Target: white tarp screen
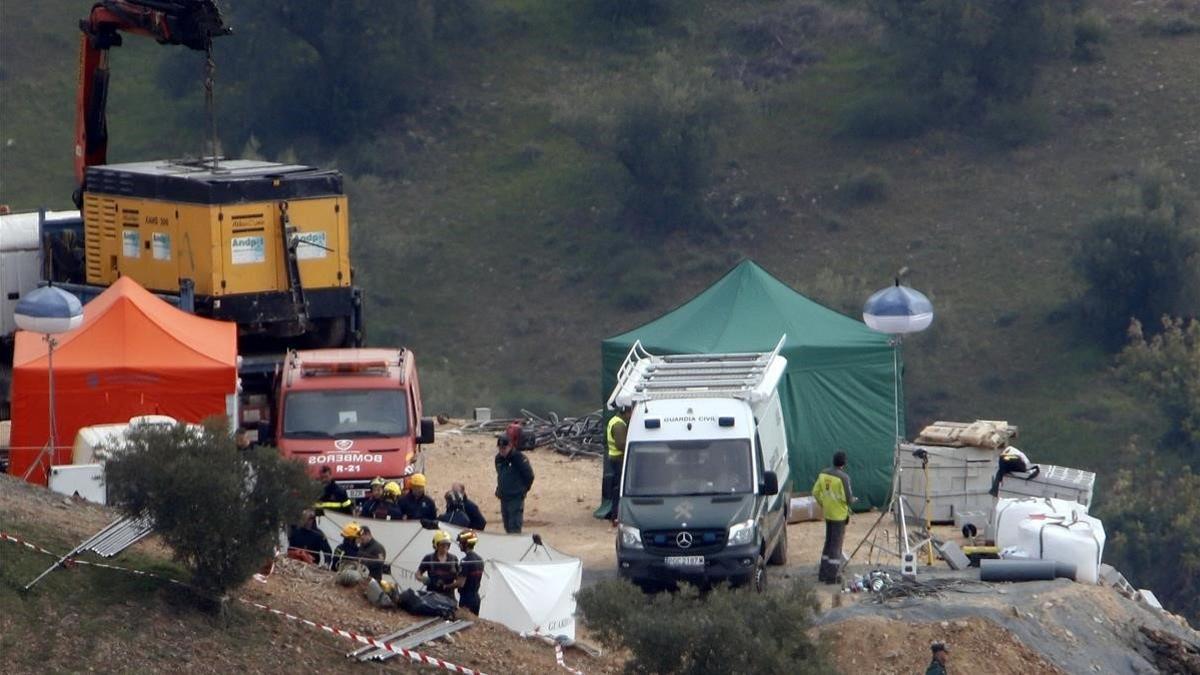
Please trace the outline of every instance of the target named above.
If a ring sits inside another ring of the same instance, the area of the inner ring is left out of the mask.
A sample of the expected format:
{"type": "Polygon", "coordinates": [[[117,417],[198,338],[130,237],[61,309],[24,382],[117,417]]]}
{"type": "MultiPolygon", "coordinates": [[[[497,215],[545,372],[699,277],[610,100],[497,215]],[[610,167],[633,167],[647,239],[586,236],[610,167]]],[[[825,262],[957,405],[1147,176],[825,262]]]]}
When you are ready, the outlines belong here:
{"type": "Polygon", "coordinates": [[[580,589],[582,566],[578,558],[564,561],[513,563],[489,559],[485,566],[485,578],[482,588],[481,618],[498,622],[518,632],[575,638],[575,595],[580,589]]]}

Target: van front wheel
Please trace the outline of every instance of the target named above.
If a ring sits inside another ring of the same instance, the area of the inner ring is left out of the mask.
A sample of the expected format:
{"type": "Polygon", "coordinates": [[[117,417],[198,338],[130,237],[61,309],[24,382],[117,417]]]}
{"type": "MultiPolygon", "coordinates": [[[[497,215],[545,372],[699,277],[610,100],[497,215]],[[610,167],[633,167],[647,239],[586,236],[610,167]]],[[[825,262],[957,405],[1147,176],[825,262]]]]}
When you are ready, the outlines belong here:
{"type": "Polygon", "coordinates": [[[766,564],[762,556],[758,556],[751,580],[751,586],[755,592],[763,592],[766,590],[767,582],[766,564]]]}

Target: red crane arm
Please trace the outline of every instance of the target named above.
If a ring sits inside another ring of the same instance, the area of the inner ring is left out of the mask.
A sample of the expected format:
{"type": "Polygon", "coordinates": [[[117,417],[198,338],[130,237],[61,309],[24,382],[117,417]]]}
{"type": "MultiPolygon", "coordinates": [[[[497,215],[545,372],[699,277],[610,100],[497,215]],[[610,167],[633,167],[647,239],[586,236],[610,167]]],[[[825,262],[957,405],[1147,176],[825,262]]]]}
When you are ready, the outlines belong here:
{"type": "Polygon", "coordinates": [[[107,147],[106,108],[109,78],[108,49],[122,44],[121,32],[151,37],[161,44],[182,45],[201,51],[209,49],[213,38],[232,32],[224,23],[215,0],[103,0],[94,5],[88,17],[80,22],[81,42],[74,155],[75,178],[81,196],[87,167],[106,163],[107,147]]]}

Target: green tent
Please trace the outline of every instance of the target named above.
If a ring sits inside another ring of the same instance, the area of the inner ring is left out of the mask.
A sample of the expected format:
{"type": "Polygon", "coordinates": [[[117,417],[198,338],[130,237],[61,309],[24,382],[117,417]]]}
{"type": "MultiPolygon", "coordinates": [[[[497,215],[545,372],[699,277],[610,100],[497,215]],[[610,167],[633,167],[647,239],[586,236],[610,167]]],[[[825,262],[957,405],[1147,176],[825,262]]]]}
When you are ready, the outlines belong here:
{"type": "MultiPolygon", "coordinates": [[[[808,492],[819,471],[830,463],[833,452],[842,448],[849,454],[849,470],[860,509],[886,506],[891,486],[895,424],[895,353],[886,336],[804,297],[747,259],[689,302],[642,326],[602,342],[602,382],[605,399],[615,386],[615,373],[637,339],[652,354],[754,352],[772,350],[782,333],[788,336],[782,352],[789,364],[781,386],[781,403],[785,412],[793,492],[808,492]]],[[[903,405],[901,388],[901,429],[903,405]]]]}

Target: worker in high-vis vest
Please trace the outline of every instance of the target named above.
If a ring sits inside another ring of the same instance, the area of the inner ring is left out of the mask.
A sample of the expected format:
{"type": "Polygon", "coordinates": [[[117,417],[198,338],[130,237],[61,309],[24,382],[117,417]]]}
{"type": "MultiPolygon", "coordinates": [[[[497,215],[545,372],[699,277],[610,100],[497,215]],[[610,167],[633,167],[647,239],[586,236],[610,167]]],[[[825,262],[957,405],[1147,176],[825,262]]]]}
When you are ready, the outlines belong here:
{"type": "Polygon", "coordinates": [[[856,501],[852,491],[850,478],[845,470],[847,460],[845,451],[838,450],[833,457],[833,466],[825,469],[819,474],[812,490],[813,495],[823,510],[826,527],[825,540],[819,571],[819,580],[824,583],[837,583],[841,565],[845,560],[842,551],[846,527],[849,521],[851,505],[856,501]]]}
{"type": "Polygon", "coordinates": [[[608,518],[616,527],[618,516],[618,505],[623,467],[623,463],[628,431],[628,423],[633,409],[628,406],[622,406],[618,411],[608,422],[606,428],[606,441],[608,470],[606,472],[609,478],[607,488],[607,495],[611,505],[608,518]]]}

